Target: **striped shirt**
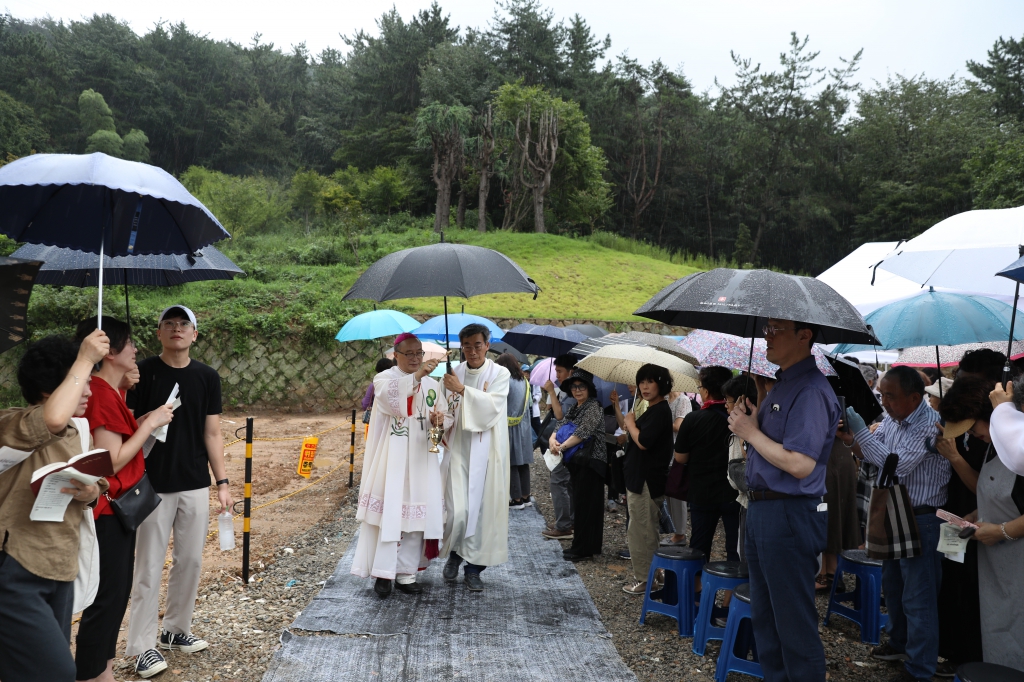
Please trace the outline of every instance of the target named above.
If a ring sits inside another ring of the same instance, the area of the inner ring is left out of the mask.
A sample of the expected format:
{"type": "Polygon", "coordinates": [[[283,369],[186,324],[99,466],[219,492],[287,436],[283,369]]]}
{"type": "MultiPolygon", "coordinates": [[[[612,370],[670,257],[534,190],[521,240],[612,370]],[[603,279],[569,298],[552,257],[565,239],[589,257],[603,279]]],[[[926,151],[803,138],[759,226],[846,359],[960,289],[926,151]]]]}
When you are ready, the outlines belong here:
{"type": "Polygon", "coordinates": [[[873,434],[866,427],[855,434],[855,441],[860,447],[864,460],[879,467],[879,478],[888,454],[895,453],[900,457],[896,471],[899,481],[907,489],[913,506],[926,505],[940,507],[947,502],[947,487],[951,474],[950,463],[939,454],[928,449],[937,434],[935,425],[941,418],[925,399],[913,413],[903,420],[896,420],[887,414],[879,427],[873,434]]]}

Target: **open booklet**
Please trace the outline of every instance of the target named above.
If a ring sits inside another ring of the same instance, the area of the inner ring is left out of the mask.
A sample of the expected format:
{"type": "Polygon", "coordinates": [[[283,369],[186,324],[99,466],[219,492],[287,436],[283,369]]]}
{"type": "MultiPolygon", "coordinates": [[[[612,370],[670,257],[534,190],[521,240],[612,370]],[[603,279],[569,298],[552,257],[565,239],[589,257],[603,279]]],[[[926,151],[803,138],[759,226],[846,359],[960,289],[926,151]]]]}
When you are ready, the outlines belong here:
{"type": "Polygon", "coordinates": [[[62,488],[73,487],[70,480],[75,479],[87,485],[94,485],[99,478],[114,475],[113,465],[109,450],[99,449],[83,453],[72,458],[67,462],[55,462],[34,471],[31,480],[31,487],[36,496],[30,515],[31,521],[44,521],[59,522],[63,521],[66,508],[73,498],[72,494],[60,492],[62,488]]]}

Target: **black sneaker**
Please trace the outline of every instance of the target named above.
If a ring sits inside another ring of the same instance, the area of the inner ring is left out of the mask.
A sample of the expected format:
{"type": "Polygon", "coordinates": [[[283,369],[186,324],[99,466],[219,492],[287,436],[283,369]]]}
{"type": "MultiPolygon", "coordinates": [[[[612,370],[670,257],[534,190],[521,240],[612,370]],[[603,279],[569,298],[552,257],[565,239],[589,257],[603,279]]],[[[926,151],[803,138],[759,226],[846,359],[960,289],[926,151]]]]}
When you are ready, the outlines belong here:
{"type": "Polygon", "coordinates": [[[878,660],[889,661],[903,661],[908,660],[908,656],[904,653],[896,650],[892,647],[890,643],[886,642],[886,643],[872,649],[871,654],[872,657],[878,660]]]}
{"type": "Polygon", "coordinates": [[[484,590],[484,585],[480,577],[479,573],[464,572],[464,582],[469,591],[480,592],[484,590]]]}
{"type": "Polygon", "coordinates": [[[951,678],[955,677],[957,669],[957,666],[956,666],[947,660],[938,663],[934,674],[936,677],[951,678]]]}
{"type": "Polygon", "coordinates": [[[148,678],[166,670],[168,666],[162,655],[155,649],[149,649],[138,656],[136,662],[135,671],[141,678],[148,678]]]}
{"type": "Polygon", "coordinates": [[[161,635],[159,643],[160,647],[167,650],[172,650],[176,649],[186,653],[194,653],[206,649],[210,645],[206,641],[189,634],[175,634],[164,632],[161,635]]]}
{"type": "Polygon", "coordinates": [[[451,558],[449,558],[443,569],[443,577],[446,582],[455,582],[457,578],[461,561],[456,561],[451,558]]]}
{"type": "Polygon", "coordinates": [[[629,548],[621,550],[617,553],[618,558],[624,560],[629,560],[631,557],[629,548]]]}

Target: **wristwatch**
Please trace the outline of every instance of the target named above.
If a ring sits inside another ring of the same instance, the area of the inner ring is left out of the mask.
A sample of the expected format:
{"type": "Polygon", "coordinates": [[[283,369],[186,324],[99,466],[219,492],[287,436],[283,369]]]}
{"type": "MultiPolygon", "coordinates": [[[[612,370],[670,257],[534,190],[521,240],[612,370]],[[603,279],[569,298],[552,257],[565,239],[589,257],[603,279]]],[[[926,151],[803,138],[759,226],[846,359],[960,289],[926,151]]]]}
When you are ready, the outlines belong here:
{"type": "Polygon", "coordinates": [[[216,484],[218,487],[223,484],[225,485],[229,484],[229,479],[225,478],[226,479],[221,479],[216,481],[216,484]]]}

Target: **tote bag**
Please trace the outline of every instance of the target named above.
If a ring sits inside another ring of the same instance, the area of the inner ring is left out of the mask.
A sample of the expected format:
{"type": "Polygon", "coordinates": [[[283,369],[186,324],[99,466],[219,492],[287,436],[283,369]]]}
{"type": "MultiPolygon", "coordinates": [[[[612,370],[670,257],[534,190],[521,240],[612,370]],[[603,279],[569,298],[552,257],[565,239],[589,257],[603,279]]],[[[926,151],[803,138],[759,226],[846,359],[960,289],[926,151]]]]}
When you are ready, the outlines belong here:
{"type": "MultiPolygon", "coordinates": [[[[80,612],[92,604],[95,599],[99,584],[99,551],[92,508],[87,507],[82,512],[82,518],[80,524],[80,537],[78,558],[79,568],[74,584],[73,614],[80,612]]],[[[80,435],[82,452],[90,451],[90,434],[88,422],[85,418],[72,418],[74,424],[80,435]]]]}
{"type": "Polygon", "coordinates": [[[908,491],[899,482],[895,472],[898,461],[898,455],[890,454],[885,463],[878,487],[872,490],[869,507],[866,543],[867,555],[872,558],[886,560],[910,558],[920,555],[922,550],[921,538],[908,491]]]}

